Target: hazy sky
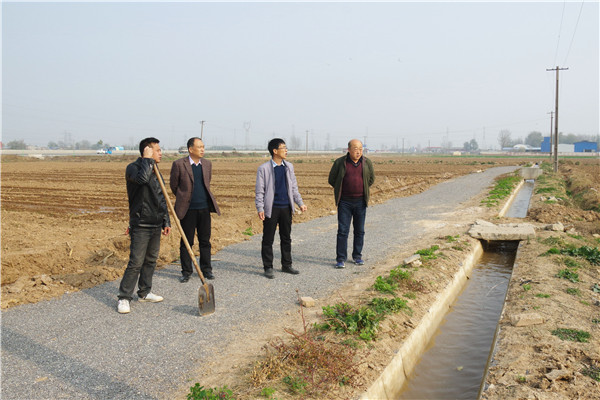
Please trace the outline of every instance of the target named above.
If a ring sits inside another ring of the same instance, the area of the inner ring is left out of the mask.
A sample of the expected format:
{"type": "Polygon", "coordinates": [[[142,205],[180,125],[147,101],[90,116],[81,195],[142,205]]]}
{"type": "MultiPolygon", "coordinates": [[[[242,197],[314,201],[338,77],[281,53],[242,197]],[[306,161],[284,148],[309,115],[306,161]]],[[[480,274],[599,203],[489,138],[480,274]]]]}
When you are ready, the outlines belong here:
{"type": "Polygon", "coordinates": [[[311,146],[344,147],[351,137],[365,138],[370,148],[405,146],[439,146],[446,140],[459,147],[475,137],[480,147],[498,147],[498,132],[508,128],[514,140],[536,130],[548,135],[555,97],[555,73],[545,70],[557,66],[570,68],[560,72],[559,102],[559,129],[565,133],[599,135],[599,1],[573,2],[463,2],[304,3],[114,2],[19,3],[2,1],[2,142],[23,138],[27,144],[43,145],[68,138],[96,143],[100,139],[113,145],[137,144],[144,136],[157,136],[165,148],[177,148],[192,136],[199,135],[203,119],[206,145],[264,146],[271,137],[300,137],[302,150],[307,129],[311,146]]]}

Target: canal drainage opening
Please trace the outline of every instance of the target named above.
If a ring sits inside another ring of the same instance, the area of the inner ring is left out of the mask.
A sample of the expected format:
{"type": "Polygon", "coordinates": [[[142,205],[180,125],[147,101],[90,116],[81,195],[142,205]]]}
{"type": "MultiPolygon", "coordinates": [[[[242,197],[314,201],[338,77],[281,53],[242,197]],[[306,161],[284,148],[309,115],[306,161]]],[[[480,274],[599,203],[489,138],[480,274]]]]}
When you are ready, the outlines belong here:
{"type": "Polygon", "coordinates": [[[499,318],[503,307],[518,247],[520,241],[481,241],[484,252],[473,268],[468,280],[447,312],[417,364],[409,374],[401,390],[394,398],[403,399],[477,399],[485,376],[495,340],[499,318]]]}
{"type": "MultiPolygon", "coordinates": [[[[485,253],[496,253],[498,252],[507,253],[509,256],[512,252],[515,257],[516,256],[516,252],[518,248],[520,241],[516,240],[517,241],[492,241],[480,240],[481,244],[485,253]]],[[[510,265],[514,264],[514,257],[513,258],[513,263],[510,265]]]]}

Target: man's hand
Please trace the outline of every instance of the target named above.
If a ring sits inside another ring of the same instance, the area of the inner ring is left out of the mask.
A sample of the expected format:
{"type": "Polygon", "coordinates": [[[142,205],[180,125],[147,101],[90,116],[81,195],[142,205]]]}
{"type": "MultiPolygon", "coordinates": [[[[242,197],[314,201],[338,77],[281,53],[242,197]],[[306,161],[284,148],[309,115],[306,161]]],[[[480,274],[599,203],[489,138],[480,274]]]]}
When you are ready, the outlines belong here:
{"type": "Polygon", "coordinates": [[[301,207],[300,205],[300,209],[303,213],[304,212],[307,210],[307,206],[306,205],[302,205],[301,207]]]}
{"type": "Polygon", "coordinates": [[[263,210],[262,212],[258,212],[258,216],[261,221],[264,221],[265,219],[265,214],[263,210]]]}
{"type": "Polygon", "coordinates": [[[166,236],[167,235],[169,235],[171,231],[171,227],[165,227],[164,229],[163,227],[162,234],[166,236]]]}
{"type": "Polygon", "coordinates": [[[151,146],[146,146],[143,151],[143,158],[153,158],[154,151],[151,146]]]}

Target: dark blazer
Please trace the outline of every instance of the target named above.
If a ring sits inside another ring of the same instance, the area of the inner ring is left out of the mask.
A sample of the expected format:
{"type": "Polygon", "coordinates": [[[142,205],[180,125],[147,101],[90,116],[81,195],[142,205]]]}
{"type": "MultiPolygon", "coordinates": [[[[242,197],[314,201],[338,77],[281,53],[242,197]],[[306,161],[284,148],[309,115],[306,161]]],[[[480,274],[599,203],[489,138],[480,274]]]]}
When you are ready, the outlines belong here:
{"type": "MultiPolygon", "coordinates": [[[[170,175],[170,187],[176,197],[176,201],[174,206],[176,214],[179,219],[183,219],[188,211],[194,187],[194,177],[191,165],[189,160],[189,156],[175,161],[172,165],[170,175]]],[[[210,212],[215,212],[220,216],[220,211],[213,194],[210,189],[210,183],[212,175],[212,162],[202,157],[201,161],[204,184],[207,190],[209,197],[209,204],[210,212]]]]}

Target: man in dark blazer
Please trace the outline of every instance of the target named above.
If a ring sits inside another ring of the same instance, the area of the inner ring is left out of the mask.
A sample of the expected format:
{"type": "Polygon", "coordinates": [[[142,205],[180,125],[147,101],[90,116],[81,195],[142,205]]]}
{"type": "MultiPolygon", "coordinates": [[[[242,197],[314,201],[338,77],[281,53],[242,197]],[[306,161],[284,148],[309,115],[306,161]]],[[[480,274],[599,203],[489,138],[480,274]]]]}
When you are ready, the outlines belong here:
{"type": "MultiPolygon", "coordinates": [[[[212,164],[210,160],[203,159],[205,148],[203,141],[196,136],[188,140],[187,145],[189,155],[172,163],[170,178],[170,187],[176,197],[175,210],[189,244],[193,248],[195,231],[197,231],[200,255],[200,267],[205,278],[214,279],[211,262],[211,246],[210,242],[211,230],[211,212],[220,214],[220,210],[210,189],[210,183],[212,175],[212,164]]],[[[193,272],[192,261],[182,238],[180,245],[180,257],[182,269],[182,276],[179,280],[183,283],[188,282],[193,272]]]]}

